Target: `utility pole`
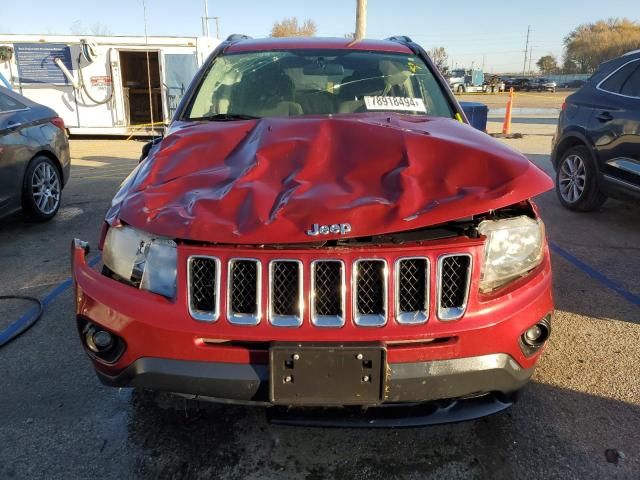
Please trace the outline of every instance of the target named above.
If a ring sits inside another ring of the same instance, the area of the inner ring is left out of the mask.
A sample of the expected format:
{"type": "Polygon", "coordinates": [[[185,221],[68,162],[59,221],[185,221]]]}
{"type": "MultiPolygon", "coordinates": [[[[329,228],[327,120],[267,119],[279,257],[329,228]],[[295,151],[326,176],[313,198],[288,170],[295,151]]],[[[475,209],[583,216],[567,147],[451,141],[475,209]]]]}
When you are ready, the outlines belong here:
{"type": "Polygon", "coordinates": [[[366,24],[367,4],[367,0],[357,0],[356,19],[356,23],[355,40],[359,40],[363,39],[366,35],[366,24]]]}
{"type": "Polygon", "coordinates": [[[202,21],[202,26],[203,36],[208,38],[210,33],[209,30],[209,20],[214,19],[216,22],[216,38],[220,39],[220,34],[219,21],[220,17],[218,16],[210,17],[208,13],[208,0],[204,0],[204,15],[205,16],[201,17],[202,21]]]}
{"type": "Polygon", "coordinates": [[[529,24],[527,31],[526,44],[524,52],[524,54],[523,75],[525,75],[527,64],[527,56],[529,49],[530,28],[529,24]]]}
{"type": "Polygon", "coordinates": [[[528,70],[530,74],[532,71],[531,65],[532,61],[532,56],[533,44],[530,48],[529,53],[529,68],[528,70]]]}
{"type": "Polygon", "coordinates": [[[220,35],[219,22],[220,17],[218,16],[216,16],[211,18],[215,19],[216,25],[216,38],[219,39],[220,39],[220,35]]]}
{"type": "Polygon", "coordinates": [[[202,18],[203,26],[203,36],[205,37],[209,37],[209,31],[208,22],[209,18],[208,11],[208,0],[204,0],[204,17],[202,18]]]}

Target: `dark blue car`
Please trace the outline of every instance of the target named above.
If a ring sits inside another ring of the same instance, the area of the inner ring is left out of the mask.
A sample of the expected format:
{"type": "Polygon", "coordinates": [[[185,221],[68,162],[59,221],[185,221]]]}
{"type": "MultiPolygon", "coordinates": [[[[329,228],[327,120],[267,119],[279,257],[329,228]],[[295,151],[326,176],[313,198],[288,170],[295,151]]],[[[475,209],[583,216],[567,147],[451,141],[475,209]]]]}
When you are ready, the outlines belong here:
{"type": "Polygon", "coordinates": [[[553,143],[552,160],[556,173],[556,193],[562,205],[569,209],[579,211],[591,211],[597,209],[610,197],[625,199],[640,198],[640,49],[602,64],[596,73],[576,92],[567,98],[562,110],[553,143]]]}

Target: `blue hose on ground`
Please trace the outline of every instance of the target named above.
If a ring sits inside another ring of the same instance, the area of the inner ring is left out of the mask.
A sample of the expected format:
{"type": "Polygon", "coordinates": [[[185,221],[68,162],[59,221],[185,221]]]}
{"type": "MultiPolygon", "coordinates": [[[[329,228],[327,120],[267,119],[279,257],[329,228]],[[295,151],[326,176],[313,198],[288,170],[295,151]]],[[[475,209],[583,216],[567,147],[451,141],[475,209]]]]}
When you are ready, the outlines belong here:
{"type": "MultiPolygon", "coordinates": [[[[43,315],[45,307],[72,286],[72,279],[68,278],[59,284],[41,299],[33,297],[16,295],[0,296],[0,301],[5,300],[25,300],[38,305],[30,310],[3,330],[0,330],[0,348],[9,343],[25,332],[38,322],[43,315]]],[[[88,262],[89,267],[94,267],[100,260],[102,256],[98,255],[88,262]]]]}
{"type": "Polygon", "coordinates": [[[6,329],[0,332],[0,347],[2,347],[24,333],[36,323],[42,316],[44,312],[44,305],[42,301],[37,298],[28,296],[8,295],[10,296],[0,296],[0,301],[5,300],[25,300],[36,304],[37,306],[32,309],[23,317],[24,321],[15,322],[6,329]]]}

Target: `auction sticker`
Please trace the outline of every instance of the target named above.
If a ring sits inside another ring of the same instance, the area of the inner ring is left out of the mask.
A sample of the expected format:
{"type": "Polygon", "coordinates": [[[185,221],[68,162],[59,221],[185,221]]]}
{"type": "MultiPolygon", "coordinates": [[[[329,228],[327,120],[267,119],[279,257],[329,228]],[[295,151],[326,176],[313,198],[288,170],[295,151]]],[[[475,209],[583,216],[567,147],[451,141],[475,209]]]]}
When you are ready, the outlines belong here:
{"type": "Polygon", "coordinates": [[[390,110],[411,111],[426,112],[426,108],[422,99],[420,98],[399,97],[391,96],[364,96],[365,104],[367,110],[390,110]]]}

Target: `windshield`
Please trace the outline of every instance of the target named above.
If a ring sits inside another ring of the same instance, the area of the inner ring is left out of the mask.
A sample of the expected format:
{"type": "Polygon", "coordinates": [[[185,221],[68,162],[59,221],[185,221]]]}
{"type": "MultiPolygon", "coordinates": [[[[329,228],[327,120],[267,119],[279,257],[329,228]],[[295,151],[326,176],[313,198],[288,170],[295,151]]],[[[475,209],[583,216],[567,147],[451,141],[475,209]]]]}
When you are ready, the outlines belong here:
{"type": "Polygon", "coordinates": [[[185,117],[189,119],[229,119],[274,116],[287,116],[350,113],[372,111],[395,111],[407,114],[451,117],[455,114],[439,83],[425,63],[415,55],[343,50],[316,50],[310,51],[290,50],[286,51],[265,51],[222,55],[216,58],[198,87],[193,100],[187,109],[185,117]]]}

